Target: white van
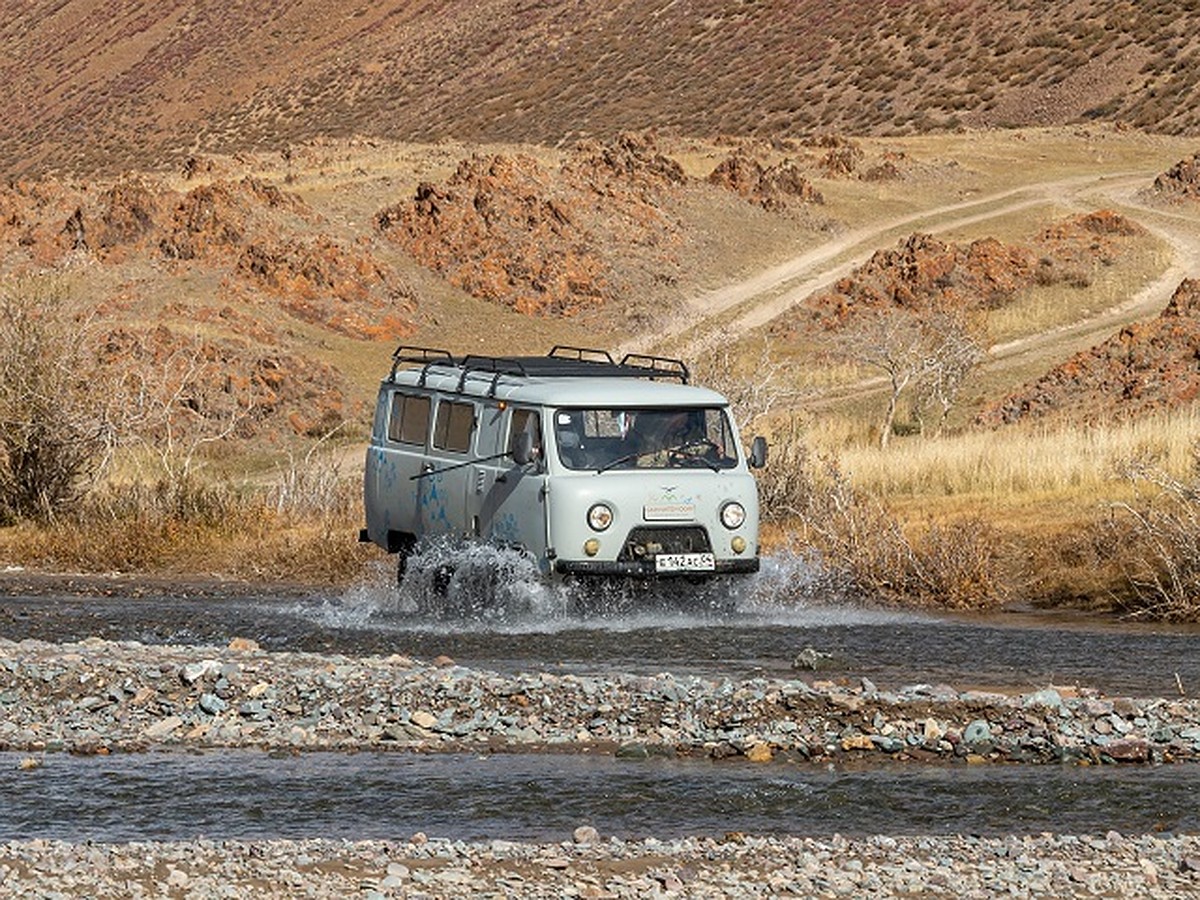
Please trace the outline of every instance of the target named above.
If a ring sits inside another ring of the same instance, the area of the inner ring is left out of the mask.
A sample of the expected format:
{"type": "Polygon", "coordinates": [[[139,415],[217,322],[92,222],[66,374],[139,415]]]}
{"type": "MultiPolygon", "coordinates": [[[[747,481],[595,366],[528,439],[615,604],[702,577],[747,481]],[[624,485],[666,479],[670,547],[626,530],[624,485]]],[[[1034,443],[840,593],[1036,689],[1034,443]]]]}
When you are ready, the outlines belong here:
{"type": "Polygon", "coordinates": [[[441,349],[400,346],[380,387],[364,477],[366,525],[359,537],[398,555],[401,576],[408,556],[422,540],[448,535],[527,552],[545,577],[657,579],[751,573],[759,569],[757,487],[749,468],[765,464],[766,441],[756,438],[748,455],[744,452],[726,400],[717,392],[688,384],[688,368],[679,360],[630,354],[617,363],[606,351],[557,346],[545,357],[454,356],[441,349]]]}

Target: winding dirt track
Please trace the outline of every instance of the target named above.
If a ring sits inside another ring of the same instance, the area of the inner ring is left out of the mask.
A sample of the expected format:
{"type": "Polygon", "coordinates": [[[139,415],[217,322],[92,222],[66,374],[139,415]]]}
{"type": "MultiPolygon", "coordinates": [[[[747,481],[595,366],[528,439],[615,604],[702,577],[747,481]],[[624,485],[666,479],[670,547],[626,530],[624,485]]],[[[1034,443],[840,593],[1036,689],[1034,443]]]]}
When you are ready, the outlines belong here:
{"type": "MultiPolygon", "coordinates": [[[[1149,171],[1080,176],[1025,185],[969,200],[920,211],[844,233],[758,275],[698,296],[667,330],[628,341],[620,350],[640,352],[675,338],[684,338],[678,354],[686,358],[699,358],[719,342],[734,340],[772,320],[813,293],[824,289],[865,262],[879,249],[893,245],[902,229],[936,233],[1009,215],[1027,208],[1051,203],[1086,210],[1110,205],[1161,238],[1172,250],[1172,264],[1153,282],[1122,303],[1065,326],[990,347],[988,367],[1015,363],[1026,354],[1059,344],[1094,337],[1098,341],[1120,325],[1158,313],[1183,278],[1200,276],[1200,212],[1161,210],[1138,202],[1135,193],[1153,179],[1155,172],[1149,171]],[[704,325],[735,310],[733,316],[720,329],[704,325]]],[[[853,386],[855,390],[869,389],[883,379],[870,379],[853,386]]]]}

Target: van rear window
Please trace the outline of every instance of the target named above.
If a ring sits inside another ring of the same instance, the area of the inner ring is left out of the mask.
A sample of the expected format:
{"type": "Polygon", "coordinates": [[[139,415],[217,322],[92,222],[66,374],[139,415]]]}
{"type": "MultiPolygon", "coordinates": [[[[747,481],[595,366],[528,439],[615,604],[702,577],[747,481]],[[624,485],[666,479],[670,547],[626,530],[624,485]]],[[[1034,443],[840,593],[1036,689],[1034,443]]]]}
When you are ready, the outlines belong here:
{"type": "Polygon", "coordinates": [[[454,452],[468,452],[475,419],[473,404],[448,401],[441,401],[438,406],[434,430],[433,447],[454,452]]]}
{"type": "Polygon", "coordinates": [[[407,395],[397,392],[393,394],[391,411],[388,428],[388,437],[391,441],[411,444],[424,445],[427,433],[430,409],[430,397],[407,395]]]}

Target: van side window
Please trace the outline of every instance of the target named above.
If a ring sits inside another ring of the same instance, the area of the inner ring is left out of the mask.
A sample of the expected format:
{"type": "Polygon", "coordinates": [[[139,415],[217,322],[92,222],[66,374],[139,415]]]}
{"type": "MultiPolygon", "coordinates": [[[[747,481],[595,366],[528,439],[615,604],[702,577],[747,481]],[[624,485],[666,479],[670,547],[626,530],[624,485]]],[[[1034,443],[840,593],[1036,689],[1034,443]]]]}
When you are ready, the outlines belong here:
{"type": "Polygon", "coordinates": [[[532,446],[536,454],[540,458],[542,445],[543,446],[539,413],[535,410],[521,409],[514,409],[512,413],[507,449],[511,456],[515,448],[517,438],[524,433],[532,434],[532,446]]]}
{"type": "Polygon", "coordinates": [[[430,409],[430,397],[407,395],[397,392],[393,394],[391,412],[388,427],[388,437],[391,441],[411,444],[424,445],[427,433],[430,409]]]}
{"type": "Polygon", "coordinates": [[[475,421],[474,404],[449,401],[441,401],[438,406],[434,428],[433,447],[454,452],[467,452],[470,447],[471,437],[475,421]]]}

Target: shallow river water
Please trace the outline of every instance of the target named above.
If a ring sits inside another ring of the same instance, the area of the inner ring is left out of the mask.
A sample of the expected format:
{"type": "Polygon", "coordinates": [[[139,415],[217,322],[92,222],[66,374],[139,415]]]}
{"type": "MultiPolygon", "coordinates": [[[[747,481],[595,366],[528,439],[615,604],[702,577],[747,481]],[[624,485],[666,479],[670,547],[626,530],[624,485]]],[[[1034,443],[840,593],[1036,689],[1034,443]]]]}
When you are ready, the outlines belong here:
{"type": "MultiPolygon", "coordinates": [[[[697,759],[626,760],[587,755],[308,754],[278,758],[259,753],[214,751],[80,758],[48,753],[39,768],[17,774],[18,758],[0,753],[0,839],[20,837],[113,840],[213,837],[404,837],[416,830],[458,838],[562,839],[584,822],[621,837],[722,834],[728,831],[811,834],[1171,831],[1200,830],[1200,767],[1135,767],[879,765],[854,769],[779,762],[764,766],[697,759]]],[[[1024,613],[970,618],[904,613],[838,603],[805,586],[806,570],[796,561],[774,561],[734,597],[684,597],[683,602],[631,605],[628,596],[580,615],[559,595],[525,582],[501,609],[424,612],[411,584],[398,591],[385,571],[344,593],[291,595],[165,591],[136,596],[0,596],[0,637],[67,641],[96,637],[153,644],[224,645],[234,636],[254,639],[266,650],[299,650],[355,656],[400,653],[427,660],[445,654],[464,666],[495,670],[595,674],[668,672],[734,679],[761,676],[871,680],[884,690],[922,682],[1033,691],[1053,684],[1093,687],[1113,696],[1179,696],[1200,693],[1200,634],[1194,628],[1138,625],[1084,617],[1024,613]],[[820,657],[818,672],[793,664],[806,648],[820,657]]]]}
{"type": "Polygon", "coordinates": [[[197,755],[162,753],[94,757],[50,756],[38,770],[17,774],[14,754],[0,756],[0,838],[112,841],[253,838],[406,839],[416,831],[454,839],[566,840],[577,825],[592,824],[603,834],[627,838],[745,833],[802,835],[1074,833],[1167,831],[1193,833],[1200,829],[1200,771],[1194,767],[950,766],[891,765],[857,769],[685,759],[622,760],[611,756],[366,753],[350,755],[319,753],[290,757],[235,751],[197,755]]]}
{"type": "Polygon", "coordinates": [[[298,650],[356,656],[400,653],[427,660],[443,654],[466,666],[503,671],[671,673],[734,678],[812,676],[812,667],[793,668],[798,656],[810,647],[821,678],[869,678],[883,690],[916,683],[947,683],[960,690],[983,686],[1031,691],[1052,685],[1088,686],[1112,695],[1173,696],[1200,694],[1200,631],[1196,627],[1124,623],[1092,616],[1019,613],[964,617],[913,614],[835,602],[817,592],[787,593],[782,587],[804,582],[803,565],[776,563],[726,609],[714,610],[706,598],[683,593],[671,603],[632,605],[629,598],[579,614],[552,592],[544,592],[518,608],[452,615],[415,612],[411,594],[396,589],[384,573],[341,594],[294,596],[168,593],[148,596],[0,596],[0,637],[70,641],[92,636],[151,644],[224,645],[234,636],[252,638],[267,650],[298,650]]]}

